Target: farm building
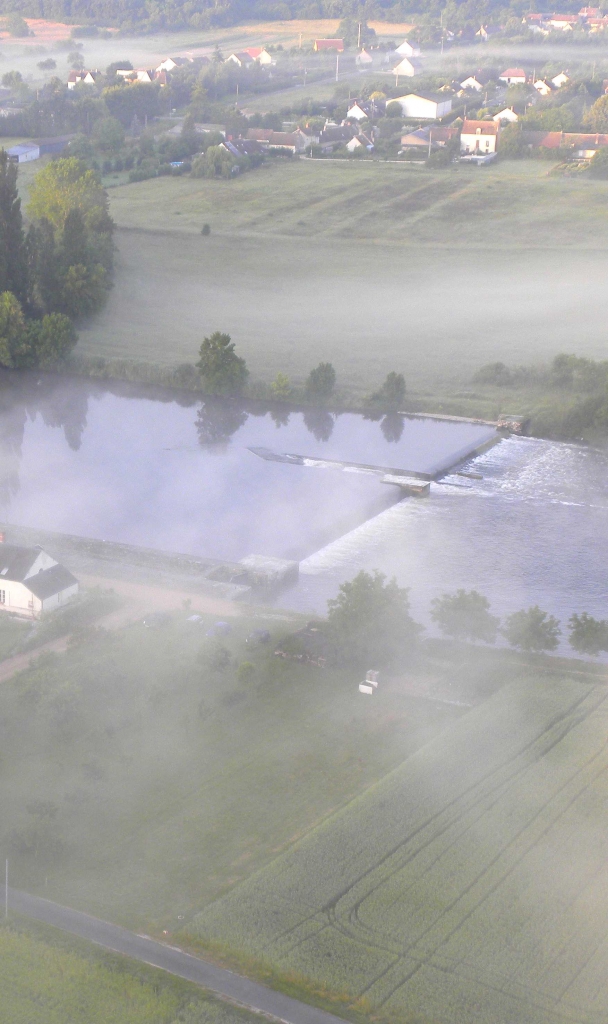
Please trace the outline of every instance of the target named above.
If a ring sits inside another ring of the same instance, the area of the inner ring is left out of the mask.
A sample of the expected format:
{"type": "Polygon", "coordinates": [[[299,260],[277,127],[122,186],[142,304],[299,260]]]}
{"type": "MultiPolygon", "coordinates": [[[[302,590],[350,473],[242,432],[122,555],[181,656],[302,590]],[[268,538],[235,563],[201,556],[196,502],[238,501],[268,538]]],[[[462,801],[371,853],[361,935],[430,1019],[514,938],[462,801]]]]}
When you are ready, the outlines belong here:
{"type": "Polygon", "coordinates": [[[64,604],[78,593],[78,581],[68,570],[39,547],[22,547],[1,542],[0,547],[0,610],[14,614],[34,618],[39,617],[41,613],[54,610],[64,604]]]}
{"type": "Polygon", "coordinates": [[[409,118],[438,119],[450,113],[452,106],[452,99],[444,96],[438,97],[427,94],[408,94],[389,101],[389,104],[398,103],[404,116],[409,118]]]}
{"type": "Polygon", "coordinates": [[[398,46],[394,52],[401,57],[420,57],[420,50],[418,46],[411,43],[406,39],[398,46]]]}
{"type": "Polygon", "coordinates": [[[42,156],[62,153],[68,144],[74,137],[74,135],[67,135],[35,140],[12,147],[7,150],[9,161],[17,163],[24,163],[39,159],[42,156]]]}
{"type": "Polygon", "coordinates": [[[493,121],[487,121],[465,120],[462,125],[461,138],[461,154],[466,155],[477,153],[482,155],[495,154],[497,147],[497,141],[500,128],[500,124],[493,121]]]}
{"type": "Polygon", "coordinates": [[[315,52],[326,51],[344,52],[344,39],[333,38],[331,39],[319,39],[315,40],[313,48],[315,52]]]}
{"type": "Polygon", "coordinates": [[[38,146],[32,143],[26,143],[10,147],[7,151],[9,161],[13,163],[24,163],[39,159],[40,155],[40,151],[38,146]]]}
{"type": "Polygon", "coordinates": [[[520,68],[508,68],[499,75],[499,81],[505,82],[507,85],[524,84],[526,83],[526,73],[524,69],[520,68]]]}

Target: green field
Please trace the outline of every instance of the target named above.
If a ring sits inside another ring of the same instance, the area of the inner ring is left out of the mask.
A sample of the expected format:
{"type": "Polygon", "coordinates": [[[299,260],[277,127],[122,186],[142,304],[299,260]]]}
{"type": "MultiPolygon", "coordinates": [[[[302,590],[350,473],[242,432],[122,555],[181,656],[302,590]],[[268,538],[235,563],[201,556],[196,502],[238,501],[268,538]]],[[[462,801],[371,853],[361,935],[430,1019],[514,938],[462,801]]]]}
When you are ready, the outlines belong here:
{"type": "Polygon", "coordinates": [[[537,685],[515,681],[409,758],[397,769],[196,918],[196,932],[204,944],[238,953],[317,992],[329,991],[375,1014],[425,1024],[555,1024],[566,1021],[590,1024],[604,1020],[608,1009],[606,954],[608,909],[607,731],[608,691],[563,678],[544,679],[537,685]]]}
{"type": "MultiPolygon", "coordinates": [[[[351,673],[309,668],[277,659],[266,647],[252,648],[243,641],[253,626],[267,625],[276,639],[294,627],[284,616],[236,618],[232,636],[222,640],[233,659],[225,671],[209,663],[218,642],[205,637],[205,628],[186,622],[187,612],[179,609],[171,626],[148,630],[141,623],[110,634],[90,634],[63,655],[44,655],[31,669],[3,685],[0,850],[9,852],[13,884],[135,928],[175,931],[198,910],[275,857],[278,852],[377,780],[465,712],[466,707],[416,697],[399,681],[387,688],[384,701],[371,707],[361,700],[351,673]],[[256,665],[252,678],[239,677],[238,666],[246,660],[256,665]]],[[[412,671],[420,679],[464,678],[483,693],[501,684],[512,669],[510,660],[481,652],[468,666],[424,658],[412,671]]]]}
{"type": "Polygon", "coordinates": [[[40,925],[21,922],[0,923],[0,988],[1,994],[0,1020],[5,1024],[251,1024],[258,1017],[206,995],[195,986],[175,979],[161,971],[138,964],[40,925]]]}
{"type": "Polygon", "coordinates": [[[468,386],[477,367],[493,359],[516,364],[545,360],[562,350],[603,359],[605,344],[602,326],[608,313],[604,282],[608,241],[608,183],[549,176],[546,162],[524,162],[437,172],[396,164],[277,160],[237,181],[216,181],[163,178],[111,189],[111,211],[118,225],[116,283],[105,310],[80,330],[79,352],[171,364],[195,361],[202,336],[218,329],[229,331],[255,376],[269,382],[281,370],[299,384],[314,364],[327,358],[335,364],[343,394],[359,400],[392,369],[403,372],[412,391],[444,395],[468,386]],[[205,221],[212,225],[209,238],[199,235],[205,221]]]}

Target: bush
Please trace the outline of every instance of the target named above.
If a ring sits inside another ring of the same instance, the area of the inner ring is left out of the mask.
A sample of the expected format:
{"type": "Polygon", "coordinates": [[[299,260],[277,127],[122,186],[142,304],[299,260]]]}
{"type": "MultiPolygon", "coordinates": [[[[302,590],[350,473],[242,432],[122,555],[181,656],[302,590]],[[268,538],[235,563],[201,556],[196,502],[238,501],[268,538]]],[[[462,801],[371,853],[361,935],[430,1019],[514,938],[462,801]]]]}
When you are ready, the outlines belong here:
{"type": "Polygon", "coordinates": [[[403,403],[406,392],[406,386],[404,376],[393,371],[387,375],[387,377],[379,390],[371,395],[369,399],[369,403],[378,405],[393,410],[398,409],[403,403]]]}
{"type": "Polygon", "coordinates": [[[475,383],[488,384],[502,387],[514,384],[514,378],[512,373],[504,363],[500,362],[496,362],[484,365],[474,376],[472,381],[475,383]]]}
{"type": "Polygon", "coordinates": [[[201,234],[205,236],[206,236],[210,235],[211,231],[210,225],[206,222],[201,229],[201,234]]]}

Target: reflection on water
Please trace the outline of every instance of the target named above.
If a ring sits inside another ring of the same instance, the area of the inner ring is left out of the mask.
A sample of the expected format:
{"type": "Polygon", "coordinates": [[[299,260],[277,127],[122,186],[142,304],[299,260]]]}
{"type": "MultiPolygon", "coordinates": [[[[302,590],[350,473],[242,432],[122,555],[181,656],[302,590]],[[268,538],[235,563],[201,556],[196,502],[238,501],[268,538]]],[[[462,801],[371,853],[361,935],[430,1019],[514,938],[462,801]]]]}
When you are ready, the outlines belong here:
{"type": "Polygon", "coordinates": [[[149,396],[80,381],[7,374],[0,378],[0,515],[16,524],[234,560],[255,552],[299,559],[397,501],[399,490],[382,484],[378,474],[345,471],[330,465],[314,467],[264,461],[248,449],[263,446],[279,453],[296,452],[320,460],[339,460],[428,471],[466,446],[468,451],[486,437],[489,430],[469,424],[454,425],[391,417],[391,426],[352,414],[332,414],[325,410],[308,410],[304,413],[184,395],[149,396]]]}

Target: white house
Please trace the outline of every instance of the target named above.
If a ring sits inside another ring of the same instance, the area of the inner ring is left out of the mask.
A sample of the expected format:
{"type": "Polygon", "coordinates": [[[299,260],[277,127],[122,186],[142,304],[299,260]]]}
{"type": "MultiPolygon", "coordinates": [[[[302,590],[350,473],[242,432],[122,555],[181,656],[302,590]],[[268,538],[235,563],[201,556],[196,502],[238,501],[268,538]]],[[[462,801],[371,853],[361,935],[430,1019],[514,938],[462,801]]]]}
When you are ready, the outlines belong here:
{"type": "Polygon", "coordinates": [[[472,89],[479,92],[483,90],[484,86],[478,79],[475,75],[471,75],[461,82],[460,85],[462,89],[472,89]]]}
{"type": "Polygon", "coordinates": [[[388,101],[388,103],[399,103],[403,116],[410,118],[431,119],[439,119],[452,111],[452,98],[442,96],[441,98],[426,95],[414,94],[408,94],[388,101]]]}
{"type": "Polygon", "coordinates": [[[155,70],[159,73],[163,71],[167,71],[170,72],[176,69],[187,65],[192,62],[191,58],[180,56],[174,58],[170,57],[163,60],[155,70]]]}
{"type": "Polygon", "coordinates": [[[421,51],[417,45],[410,43],[406,38],[394,52],[401,57],[418,57],[421,55],[421,51]]]}
{"type": "Polygon", "coordinates": [[[497,141],[500,128],[500,124],[494,121],[465,120],[462,126],[460,148],[461,155],[477,154],[482,155],[494,154],[497,149],[497,141]]]}
{"type": "Polygon", "coordinates": [[[350,153],[358,152],[364,149],[370,153],[374,148],[374,142],[366,135],[362,133],[354,137],[347,143],[346,148],[350,153]]]}
{"type": "Polygon", "coordinates": [[[551,85],[544,80],[536,80],[532,85],[541,96],[545,97],[551,94],[553,90],[551,85]]]}
{"type": "Polygon", "coordinates": [[[526,73],[524,69],[518,68],[508,68],[499,76],[499,80],[506,83],[507,85],[522,84],[526,84],[526,73]]]}
{"type": "Polygon", "coordinates": [[[101,72],[97,70],[72,70],[69,74],[67,82],[68,89],[74,89],[76,85],[81,83],[89,85],[97,82],[101,76],[101,72]]]}
{"type": "Polygon", "coordinates": [[[346,119],[355,119],[359,121],[370,118],[371,114],[371,106],[369,103],[361,101],[356,101],[347,109],[346,119]]]}
{"type": "Polygon", "coordinates": [[[570,32],[580,23],[580,19],[578,15],[562,14],[552,14],[547,19],[547,24],[554,30],[570,32]]]}
{"type": "Polygon", "coordinates": [[[505,108],[493,116],[492,120],[497,123],[501,123],[504,121],[511,123],[515,123],[519,120],[519,116],[514,112],[512,108],[505,108]]]}
{"type": "Polygon", "coordinates": [[[551,79],[551,84],[557,88],[561,88],[563,85],[567,84],[570,80],[569,76],[562,71],[558,75],[551,79]]]}
{"type": "Polygon", "coordinates": [[[151,84],[154,80],[157,72],[153,69],[117,69],[115,73],[117,76],[132,82],[138,82],[146,84],[151,84]]]}
{"type": "Polygon", "coordinates": [[[355,59],[356,65],[359,67],[371,67],[373,64],[373,58],[364,48],[357,55],[355,59]]]}
{"type": "Polygon", "coordinates": [[[78,593],[78,581],[68,570],[39,547],[23,547],[0,542],[0,611],[36,619],[41,613],[53,610],[63,605],[78,593]]]}
{"type": "Polygon", "coordinates": [[[405,57],[391,70],[397,77],[401,75],[408,77],[413,77],[417,74],[420,74],[422,70],[422,65],[420,59],[412,56],[413,57],[405,57]]]}
{"type": "Polygon", "coordinates": [[[254,58],[250,56],[249,51],[238,51],[230,54],[224,61],[224,63],[233,63],[242,68],[251,66],[254,62],[254,58]]]}
{"type": "Polygon", "coordinates": [[[252,60],[262,65],[269,65],[273,63],[273,58],[264,47],[250,47],[241,52],[249,55],[252,60]]]}

